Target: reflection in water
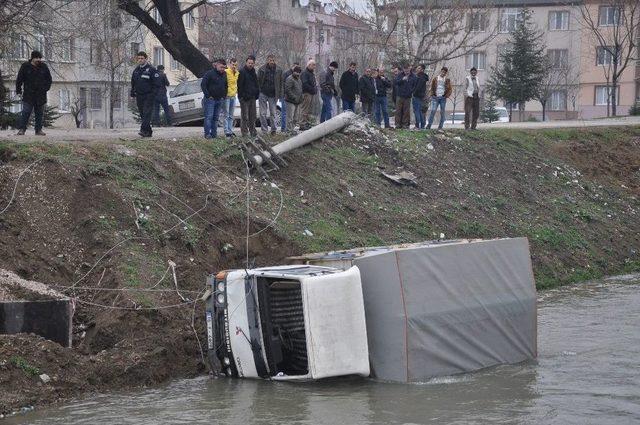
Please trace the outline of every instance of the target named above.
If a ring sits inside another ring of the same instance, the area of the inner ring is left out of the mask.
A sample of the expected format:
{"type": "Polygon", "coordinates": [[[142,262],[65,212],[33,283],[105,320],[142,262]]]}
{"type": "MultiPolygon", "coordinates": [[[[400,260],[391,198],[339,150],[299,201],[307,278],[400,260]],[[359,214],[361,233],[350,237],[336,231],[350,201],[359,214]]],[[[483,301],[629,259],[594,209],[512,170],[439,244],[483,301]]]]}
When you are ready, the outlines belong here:
{"type": "Polygon", "coordinates": [[[488,369],[477,373],[435,379],[421,384],[395,384],[357,378],[334,379],[317,382],[298,383],[200,378],[175,382],[163,388],[125,394],[104,395],[63,407],[47,409],[8,419],[5,423],[58,424],[272,424],[276,423],[297,424],[474,424],[497,423],[614,424],[640,422],[640,286],[631,282],[608,282],[604,284],[586,284],[543,293],[539,305],[539,361],[488,369]]]}

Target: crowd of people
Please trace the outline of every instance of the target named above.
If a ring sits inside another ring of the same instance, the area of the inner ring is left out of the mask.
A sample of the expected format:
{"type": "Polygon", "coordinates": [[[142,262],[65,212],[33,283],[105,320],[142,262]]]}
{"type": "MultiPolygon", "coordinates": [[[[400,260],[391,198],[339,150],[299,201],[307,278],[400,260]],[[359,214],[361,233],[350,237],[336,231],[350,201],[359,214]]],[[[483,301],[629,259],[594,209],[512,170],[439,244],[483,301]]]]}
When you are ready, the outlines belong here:
{"type": "MultiPolygon", "coordinates": [[[[395,106],[395,129],[409,129],[413,112],[415,130],[431,129],[436,113],[440,110],[438,129],[442,129],[445,121],[445,108],[453,90],[447,67],[442,67],[438,75],[430,79],[423,64],[413,67],[409,64],[392,66],[391,75],[387,77],[384,69],[367,68],[362,76],[358,75],[357,64],[352,61],[336,82],[339,63],[331,61],[325,70],[318,71],[315,60],[309,60],[303,68],[296,62],[285,70],[277,64],[274,55],[268,55],[264,65],[256,69],[256,57],[248,56],[241,68],[235,58],[214,60],[213,67],[202,77],[201,86],[203,96],[204,138],[216,138],[221,117],[225,136],[233,138],[234,111],[236,98],[240,103],[242,136],[257,136],[258,104],[260,129],[265,133],[276,134],[278,124],[282,132],[293,133],[311,128],[318,120],[322,123],[334,116],[334,101],[336,109],[355,112],[359,101],[359,111],[378,125],[390,128],[388,96],[395,106]],[[316,113],[316,99],[321,99],[320,114],[316,113]],[[280,120],[276,119],[277,104],[280,103],[280,120]]],[[[161,107],[167,124],[171,125],[171,109],[168,104],[166,90],[169,83],[162,66],[154,67],[149,63],[147,54],[141,51],[136,54],[137,65],[132,73],[130,94],[136,101],[141,120],[140,137],[152,137],[152,123],[159,124],[161,107]]],[[[22,65],[16,81],[16,93],[22,93],[24,85],[23,107],[19,135],[24,134],[31,112],[35,111],[35,133],[42,136],[42,118],[46,94],[51,85],[51,76],[40,52],[33,51],[30,60],[22,65]]],[[[475,67],[471,69],[463,84],[465,129],[475,129],[478,121],[480,84],[475,67]]]]}

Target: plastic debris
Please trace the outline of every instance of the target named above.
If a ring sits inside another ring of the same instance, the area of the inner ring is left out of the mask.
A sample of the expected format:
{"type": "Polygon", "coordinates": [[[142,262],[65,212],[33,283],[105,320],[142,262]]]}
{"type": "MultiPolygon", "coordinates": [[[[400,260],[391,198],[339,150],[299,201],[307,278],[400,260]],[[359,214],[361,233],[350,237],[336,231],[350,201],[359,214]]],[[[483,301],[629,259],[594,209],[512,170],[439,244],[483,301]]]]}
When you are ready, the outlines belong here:
{"type": "Polygon", "coordinates": [[[305,229],[303,232],[304,235],[307,236],[311,237],[315,235],[310,231],[311,230],[305,229]]]}
{"type": "Polygon", "coordinates": [[[415,174],[411,173],[412,172],[403,171],[397,174],[391,174],[381,171],[381,174],[386,178],[397,184],[402,185],[407,185],[416,186],[416,178],[415,174]]]}

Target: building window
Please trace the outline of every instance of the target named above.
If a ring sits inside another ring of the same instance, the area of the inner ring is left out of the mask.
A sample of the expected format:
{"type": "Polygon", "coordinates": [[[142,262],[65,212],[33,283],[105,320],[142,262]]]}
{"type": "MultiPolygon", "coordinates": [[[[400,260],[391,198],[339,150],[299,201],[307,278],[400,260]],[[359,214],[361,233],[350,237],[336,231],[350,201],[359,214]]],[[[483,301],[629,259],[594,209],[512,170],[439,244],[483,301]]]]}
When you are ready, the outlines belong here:
{"type": "Polygon", "coordinates": [[[470,32],[486,32],[486,24],[487,20],[486,18],[486,14],[481,12],[473,12],[468,15],[468,24],[470,32]]]}
{"type": "Polygon", "coordinates": [[[102,46],[99,41],[95,39],[91,39],[90,42],[90,47],[89,51],[90,61],[91,64],[98,64],[102,62],[102,46]]]}
{"type": "Polygon", "coordinates": [[[419,26],[422,33],[431,33],[433,30],[433,15],[428,14],[426,15],[420,16],[419,21],[419,26]]]}
{"type": "Polygon", "coordinates": [[[466,68],[469,69],[473,67],[479,70],[485,69],[486,61],[486,57],[485,52],[473,52],[466,55],[466,68]]]}
{"type": "Polygon", "coordinates": [[[163,65],[164,67],[164,48],[160,47],[154,47],[153,52],[153,65],[157,67],[159,65],[163,65]]]}
{"type": "Polygon", "coordinates": [[[9,112],[13,113],[17,113],[21,112],[22,108],[22,104],[19,100],[15,90],[10,90],[9,92],[10,100],[12,101],[9,107],[9,112]]]}
{"type": "Polygon", "coordinates": [[[608,66],[613,64],[614,55],[613,52],[615,48],[612,46],[597,46],[596,49],[596,66],[608,66]]]}
{"type": "Polygon", "coordinates": [[[113,90],[112,95],[112,102],[114,109],[121,109],[122,107],[122,89],[121,87],[117,87],[113,90]]]}
{"type": "Polygon", "coordinates": [[[137,54],[140,50],[140,43],[135,42],[131,42],[130,45],[130,47],[131,57],[134,58],[138,55],[137,54]]]}
{"type": "Polygon", "coordinates": [[[91,88],[90,91],[90,109],[93,110],[101,110],[102,108],[102,97],[101,90],[98,88],[91,88]]]}
{"type": "Polygon", "coordinates": [[[154,20],[160,25],[162,25],[163,22],[160,14],[157,8],[154,7],[151,12],[151,15],[154,20]]]}
{"type": "Polygon", "coordinates": [[[170,69],[173,71],[180,71],[183,69],[183,65],[179,62],[173,58],[174,57],[170,55],[170,69]]]}
{"type": "Polygon", "coordinates": [[[550,11],[549,14],[549,30],[569,30],[569,11],[550,11]]]}
{"type": "Polygon", "coordinates": [[[620,8],[613,6],[601,6],[599,9],[599,17],[598,22],[599,26],[614,26],[618,25],[620,14],[620,8]]]}
{"type": "Polygon", "coordinates": [[[60,89],[58,92],[59,97],[58,106],[58,110],[61,112],[69,112],[70,110],[70,93],[68,89],[60,89]]]}
{"type": "Polygon", "coordinates": [[[74,49],[75,43],[73,37],[62,40],[60,44],[59,60],[69,62],[74,60],[74,49]]]}
{"type": "Polygon", "coordinates": [[[550,67],[554,69],[568,69],[568,49],[551,49],[547,51],[547,55],[549,62],[550,67]]]}
{"type": "MultiPolygon", "coordinates": [[[[195,25],[195,18],[193,13],[193,9],[187,13],[183,15],[183,22],[186,29],[193,29],[195,25]]],[[[184,6],[189,6],[188,4],[184,6]]]]}
{"type": "Polygon", "coordinates": [[[523,17],[522,14],[522,10],[517,8],[508,8],[502,10],[500,14],[500,20],[499,31],[502,33],[509,33],[514,31],[521,22],[523,17]]]}
{"type": "Polygon", "coordinates": [[[550,98],[550,103],[549,107],[551,111],[566,111],[567,97],[566,91],[562,90],[558,90],[553,92],[552,90],[550,98]]]}
{"type": "MultiPolygon", "coordinates": [[[[595,100],[594,104],[597,106],[605,106],[611,101],[611,97],[613,93],[613,86],[595,86],[595,100]]],[[[617,94],[617,102],[619,105],[620,97],[620,92],[618,87],[617,94]]]]}

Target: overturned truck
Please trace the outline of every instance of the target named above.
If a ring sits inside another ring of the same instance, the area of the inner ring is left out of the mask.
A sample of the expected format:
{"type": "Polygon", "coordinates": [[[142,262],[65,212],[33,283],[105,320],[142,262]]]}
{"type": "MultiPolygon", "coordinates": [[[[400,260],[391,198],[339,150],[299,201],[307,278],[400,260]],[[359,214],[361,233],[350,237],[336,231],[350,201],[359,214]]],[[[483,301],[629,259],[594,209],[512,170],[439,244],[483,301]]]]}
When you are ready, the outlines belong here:
{"type": "Polygon", "coordinates": [[[223,272],[209,279],[210,293],[207,314],[210,362],[213,370],[233,376],[279,379],[314,379],[332,376],[355,374],[393,382],[422,382],[434,377],[469,372],[496,365],[520,362],[537,357],[537,326],[536,293],[527,238],[509,239],[443,241],[312,254],[289,259],[296,265],[262,269],[223,272]]]}

